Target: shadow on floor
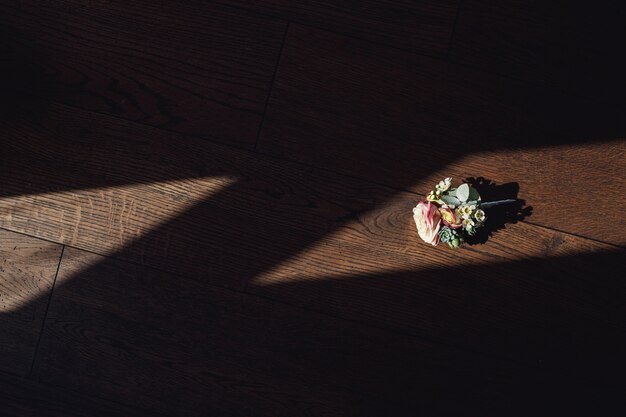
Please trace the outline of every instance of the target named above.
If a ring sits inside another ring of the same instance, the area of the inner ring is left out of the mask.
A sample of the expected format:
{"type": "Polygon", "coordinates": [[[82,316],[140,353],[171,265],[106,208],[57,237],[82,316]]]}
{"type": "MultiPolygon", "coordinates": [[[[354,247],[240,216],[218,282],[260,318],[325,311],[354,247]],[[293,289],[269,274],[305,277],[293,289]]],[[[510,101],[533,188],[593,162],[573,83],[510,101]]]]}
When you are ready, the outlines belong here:
{"type": "MultiPolygon", "coordinates": [[[[220,176],[235,178],[234,184],[203,201],[195,202],[179,215],[103,259],[68,247],[61,275],[50,306],[33,376],[40,381],[147,410],[148,415],[374,415],[459,415],[473,410],[535,414],[536,410],[596,413],[619,402],[613,381],[624,374],[624,285],[621,276],[623,251],[586,253],[576,256],[493,263],[458,268],[445,266],[332,279],[306,277],[308,271],[293,271],[298,280],[261,286],[254,279],[306,250],[340,228],[393,198],[396,191],[286,163],[255,163],[255,155],[34,98],[65,102],[62,93],[47,86],[51,75],[29,63],[28,55],[36,52],[14,48],[11,62],[2,71],[1,119],[6,140],[1,156],[2,198],[220,176]],[[177,275],[157,271],[136,264],[159,268],[177,275]]],[[[624,134],[614,116],[560,100],[547,100],[542,89],[528,91],[515,134],[504,140],[495,127],[493,136],[471,144],[451,143],[445,155],[423,164],[415,160],[415,170],[396,184],[401,189],[471,152],[590,142],[590,137],[612,139],[624,134]]],[[[481,116],[482,110],[456,104],[476,125],[497,126],[506,109],[481,116]]],[[[0,324],[23,319],[30,309],[44,309],[48,300],[37,299],[23,309],[2,315],[0,324]]],[[[405,146],[435,148],[443,140],[436,134],[405,146]]],[[[380,170],[394,172],[394,161],[380,159],[380,170]]],[[[508,100],[505,88],[493,100],[497,103],[508,100]]]]}

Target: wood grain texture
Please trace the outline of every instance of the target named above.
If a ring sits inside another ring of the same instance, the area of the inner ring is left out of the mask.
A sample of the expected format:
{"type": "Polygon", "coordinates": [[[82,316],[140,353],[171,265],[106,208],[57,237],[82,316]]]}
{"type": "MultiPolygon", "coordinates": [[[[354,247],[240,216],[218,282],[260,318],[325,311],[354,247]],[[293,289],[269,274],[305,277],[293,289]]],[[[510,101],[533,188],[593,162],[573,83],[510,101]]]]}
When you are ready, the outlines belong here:
{"type": "MultiPolygon", "coordinates": [[[[103,417],[143,417],[149,414],[139,412],[133,408],[102,400],[96,397],[84,395],[74,391],[52,387],[24,378],[19,378],[5,374],[0,374],[0,412],[3,417],[82,417],[86,416],[103,417]]],[[[151,413],[150,415],[161,415],[151,413]]]]}
{"type": "Polygon", "coordinates": [[[626,84],[623,75],[626,71],[626,60],[620,51],[624,49],[626,8],[622,2],[602,1],[591,7],[587,4],[555,1],[548,2],[511,0],[500,1],[464,0],[460,10],[450,55],[454,61],[530,81],[534,83],[552,86],[579,95],[622,105],[626,104],[626,84]]]}
{"type": "Polygon", "coordinates": [[[0,370],[22,375],[29,373],[35,352],[47,305],[61,253],[61,245],[56,244],[0,229],[0,370]]]}
{"type": "MultiPolygon", "coordinates": [[[[620,380],[626,371],[626,285],[623,280],[625,235],[620,208],[626,203],[620,181],[625,165],[623,96],[612,75],[621,74],[620,63],[608,70],[592,67],[607,78],[591,83],[584,67],[608,50],[601,44],[580,67],[568,62],[572,45],[545,59],[541,54],[559,46],[549,35],[568,36],[576,9],[563,11],[564,24],[546,33],[545,51],[520,43],[533,38],[558,14],[551,6],[504,3],[498,6],[468,2],[449,62],[417,55],[441,56],[449,49],[456,1],[380,2],[273,0],[202,2],[95,1],[69,0],[39,3],[28,0],[0,5],[0,56],[0,227],[56,242],[50,244],[0,231],[0,253],[8,264],[1,269],[0,358],[0,415],[334,416],[495,415],[611,415],[623,409],[620,380]],[[531,216],[495,231],[485,243],[454,251],[419,243],[410,210],[440,177],[484,176],[497,182],[491,197],[515,189],[535,209],[531,216]],[[54,292],[47,276],[49,258],[64,253],[54,292]],[[236,148],[253,148],[262,122],[261,153],[236,148]],[[28,374],[37,382],[14,376],[28,374]]],[[[594,42],[585,38],[580,59],[594,42]]]]}
{"type": "Polygon", "coordinates": [[[419,243],[410,210],[421,197],[363,181],[258,155],[59,105],[51,105],[39,121],[14,119],[2,127],[13,159],[6,161],[0,210],[2,226],[105,255],[110,255],[225,287],[367,324],[451,343],[529,363],[541,361],[549,368],[566,369],[572,358],[561,353],[566,349],[574,354],[595,352],[585,337],[610,337],[612,346],[621,346],[623,283],[612,275],[597,277],[598,265],[620,271],[622,251],[606,244],[519,222],[495,233],[487,243],[455,251],[419,243]]]}
{"type": "Polygon", "coordinates": [[[181,6],[174,2],[161,2],[157,5],[146,1],[120,2],[88,2],[67,0],[59,2],[33,2],[3,3],[0,7],[0,47],[5,61],[1,75],[3,87],[15,93],[11,101],[23,100],[22,94],[30,94],[176,131],[191,133],[209,139],[244,147],[253,147],[282,42],[286,23],[248,16],[241,11],[234,12],[206,2],[181,6]]]}
{"type": "Polygon", "coordinates": [[[448,52],[459,1],[455,0],[434,1],[430,0],[408,1],[369,0],[363,1],[341,1],[317,0],[313,1],[299,0],[255,0],[251,1],[235,0],[219,0],[222,3],[289,20],[395,47],[443,57],[448,52]]]}
{"type": "Polygon", "coordinates": [[[625,243],[620,208],[625,202],[619,179],[626,166],[625,124],[621,108],[578,99],[545,88],[532,88],[522,83],[399,51],[392,51],[344,37],[292,25],[289,31],[257,150],[263,152],[423,194],[428,192],[442,178],[449,176],[457,179],[482,176],[499,183],[518,182],[521,198],[534,208],[531,221],[548,227],[621,245],[625,243]],[[584,210],[563,210],[562,203],[573,199],[582,207],[593,207],[604,214],[595,216],[584,210]],[[604,197],[608,194],[616,196],[618,202],[604,197]]]}
{"type": "Polygon", "coordinates": [[[171,416],[220,415],[245,416],[378,416],[386,412],[396,415],[414,415],[417,408],[432,415],[450,415],[491,410],[500,412],[531,409],[540,404],[549,411],[578,385],[530,367],[499,361],[313,313],[144,268],[68,248],[65,253],[49,313],[35,374],[43,381],[132,404],[147,410],[157,410],[171,416]],[[547,396],[544,390],[551,385],[556,387],[547,396]],[[518,395],[523,387],[530,398],[518,395]]]}

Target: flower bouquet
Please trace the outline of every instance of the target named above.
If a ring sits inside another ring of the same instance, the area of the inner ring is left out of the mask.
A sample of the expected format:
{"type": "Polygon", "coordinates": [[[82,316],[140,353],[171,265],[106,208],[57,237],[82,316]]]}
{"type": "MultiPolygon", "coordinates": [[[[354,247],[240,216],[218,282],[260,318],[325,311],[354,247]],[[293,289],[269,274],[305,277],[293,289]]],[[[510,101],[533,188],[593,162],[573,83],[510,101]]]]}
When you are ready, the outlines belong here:
{"type": "Polygon", "coordinates": [[[446,243],[454,249],[460,246],[479,229],[485,225],[486,217],[480,195],[476,189],[465,182],[454,189],[451,178],[446,178],[438,183],[433,190],[426,197],[426,201],[420,202],[413,210],[414,218],[420,238],[427,243],[437,246],[441,242],[446,243]]]}

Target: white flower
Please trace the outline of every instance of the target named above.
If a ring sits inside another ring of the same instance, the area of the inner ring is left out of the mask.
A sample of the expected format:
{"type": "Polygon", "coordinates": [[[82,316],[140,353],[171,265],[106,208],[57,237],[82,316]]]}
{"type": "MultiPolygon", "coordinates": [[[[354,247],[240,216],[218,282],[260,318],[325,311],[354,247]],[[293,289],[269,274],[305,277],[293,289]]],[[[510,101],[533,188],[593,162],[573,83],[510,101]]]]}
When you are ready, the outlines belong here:
{"type": "Polygon", "coordinates": [[[453,178],[449,177],[441,181],[436,185],[436,189],[439,191],[443,192],[447,191],[450,187],[451,185],[452,179],[453,178]]]}
{"type": "Polygon", "coordinates": [[[468,231],[472,229],[475,224],[471,219],[472,218],[467,218],[462,221],[462,226],[468,231]]]}
{"type": "Polygon", "coordinates": [[[474,213],[474,218],[480,223],[484,222],[486,218],[485,215],[484,211],[479,209],[474,213]]]}
{"type": "Polygon", "coordinates": [[[475,210],[476,206],[474,205],[464,205],[458,208],[459,213],[463,219],[469,219],[473,211],[475,210]]]}

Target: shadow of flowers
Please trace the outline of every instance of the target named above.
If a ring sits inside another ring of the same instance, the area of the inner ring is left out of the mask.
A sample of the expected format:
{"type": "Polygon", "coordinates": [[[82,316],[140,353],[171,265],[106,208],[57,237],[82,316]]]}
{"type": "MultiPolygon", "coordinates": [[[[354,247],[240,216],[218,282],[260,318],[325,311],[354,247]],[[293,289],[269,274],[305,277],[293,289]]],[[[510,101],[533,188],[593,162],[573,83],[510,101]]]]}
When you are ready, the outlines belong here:
{"type": "Polygon", "coordinates": [[[519,183],[513,182],[502,184],[497,184],[492,180],[481,177],[469,177],[464,180],[477,190],[481,197],[483,202],[487,202],[503,200],[511,200],[510,204],[506,204],[490,207],[485,209],[487,219],[484,226],[477,230],[476,234],[467,238],[466,243],[470,245],[481,244],[486,243],[489,238],[498,231],[506,229],[506,224],[514,224],[532,215],[532,206],[526,206],[525,200],[518,198],[519,188],[519,183]]]}

